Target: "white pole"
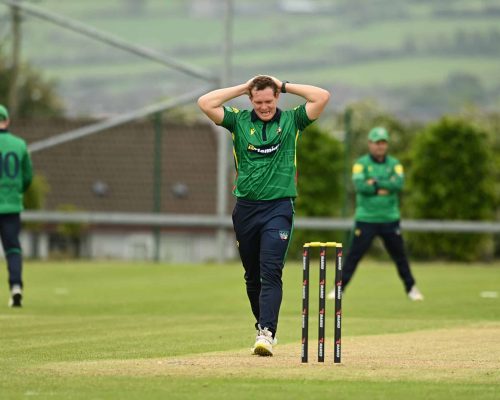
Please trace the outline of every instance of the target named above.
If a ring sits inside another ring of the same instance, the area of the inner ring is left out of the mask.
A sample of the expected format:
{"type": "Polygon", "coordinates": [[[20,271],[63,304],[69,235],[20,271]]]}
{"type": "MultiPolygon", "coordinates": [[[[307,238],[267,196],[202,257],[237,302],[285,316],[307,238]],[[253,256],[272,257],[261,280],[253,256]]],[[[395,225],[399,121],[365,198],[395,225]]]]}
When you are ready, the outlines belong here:
{"type": "MultiPolygon", "coordinates": [[[[218,137],[217,139],[218,147],[217,184],[217,215],[221,220],[226,216],[228,201],[228,185],[230,137],[227,131],[223,128],[217,129],[218,137]]],[[[225,5],[223,55],[223,65],[220,79],[221,87],[226,87],[230,85],[231,77],[231,66],[233,3],[232,0],[226,0],[225,5]]],[[[226,231],[222,226],[217,229],[216,242],[217,250],[217,261],[222,264],[225,260],[227,242],[226,231]]]]}

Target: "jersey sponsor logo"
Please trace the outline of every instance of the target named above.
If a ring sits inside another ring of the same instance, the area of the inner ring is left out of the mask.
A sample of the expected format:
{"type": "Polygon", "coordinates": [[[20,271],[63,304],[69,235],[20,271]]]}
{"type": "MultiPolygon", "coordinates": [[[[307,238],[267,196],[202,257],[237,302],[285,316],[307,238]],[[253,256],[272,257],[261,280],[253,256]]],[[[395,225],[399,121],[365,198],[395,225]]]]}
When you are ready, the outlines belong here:
{"type": "Polygon", "coordinates": [[[251,144],[248,145],[247,150],[253,152],[260,154],[267,155],[274,153],[279,150],[280,144],[279,142],[278,144],[265,146],[257,147],[251,144]]]}
{"type": "Polygon", "coordinates": [[[283,240],[287,240],[289,236],[289,231],[281,230],[279,232],[280,239],[283,240]]]}
{"type": "Polygon", "coordinates": [[[397,164],[394,168],[395,173],[399,175],[403,175],[404,171],[403,170],[403,166],[401,164],[397,164]]]}

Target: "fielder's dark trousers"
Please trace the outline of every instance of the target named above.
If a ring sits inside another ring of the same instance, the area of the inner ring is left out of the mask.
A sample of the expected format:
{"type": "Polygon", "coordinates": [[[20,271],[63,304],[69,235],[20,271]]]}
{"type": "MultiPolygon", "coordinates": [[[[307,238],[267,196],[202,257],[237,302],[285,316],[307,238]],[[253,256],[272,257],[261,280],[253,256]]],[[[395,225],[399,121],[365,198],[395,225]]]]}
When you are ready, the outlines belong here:
{"type": "Polygon", "coordinates": [[[376,236],[380,236],[383,241],[385,247],[392,259],[396,264],[399,276],[404,284],[406,292],[409,292],[415,281],[412,275],[405,251],[403,239],[401,234],[399,221],[387,223],[369,223],[356,221],[352,243],[345,260],[342,273],[342,280],[343,288],[345,288],[351,279],[356,269],[359,262],[369,248],[373,240],[376,236]]]}
{"type": "Polygon", "coordinates": [[[21,248],[19,240],[20,228],[21,228],[20,215],[19,213],[14,213],[10,214],[0,214],[0,235],[3,248],[7,263],[9,278],[9,285],[12,289],[13,285],[23,286],[22,277],[22,257],[21,248]]]}
{"type": "Polygon", "coordinates": [[[232,215],[235,233],[241,260],[245,271],[244,276],[248,296],[253,314],[262,328],[268,328],[274,335],[277,329],[279,312],[282,300],[282,272],[293,228],[293,200],[289,198],[266,201],[253,201],[238,199],[232,215]]]}

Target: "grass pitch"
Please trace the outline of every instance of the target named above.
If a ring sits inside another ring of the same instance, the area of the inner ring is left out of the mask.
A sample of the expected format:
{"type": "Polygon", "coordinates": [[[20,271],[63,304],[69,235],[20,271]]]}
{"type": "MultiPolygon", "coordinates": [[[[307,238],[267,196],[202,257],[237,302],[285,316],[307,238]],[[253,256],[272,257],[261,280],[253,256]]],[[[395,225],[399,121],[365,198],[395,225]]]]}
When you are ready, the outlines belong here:
{"type": "MultiPolygon", "coordinates": [[[[249,350],[254,341],[253,321],[245,295],[241,267],[237,265],[164,265],[132,263],[87,263],[81,262],[27,263],[25,270],[25,307],[19,310],[7,308],[6,283],[0,286],[6,302],[0,308],[0,399],[254,399],[261,396],[267,399],[319,399],[331,395],[338,399],[497,399],[500,388],[500,264],[490,265],[414,264],[413,268],[420,288],[426,297],[425,302],[413,303],[407,300],[392,264],[365,261],[344,297],[343,364],[333,365],[333,302],[328,303],[326,362],[322,365],[315,361],[317,322],[314,308],[310,320],[310,363],[300,364],[301,269],[299,264],[287,264],[284,275],[284,297],[278,334],[279,343],[272,358],[251,357],[249,350]]],[[[317,260],[311,260],[311,305],[317,307],[317,260]]],[[[332,283],[334,264],[330,262],[327,276],[332,283]]]]}

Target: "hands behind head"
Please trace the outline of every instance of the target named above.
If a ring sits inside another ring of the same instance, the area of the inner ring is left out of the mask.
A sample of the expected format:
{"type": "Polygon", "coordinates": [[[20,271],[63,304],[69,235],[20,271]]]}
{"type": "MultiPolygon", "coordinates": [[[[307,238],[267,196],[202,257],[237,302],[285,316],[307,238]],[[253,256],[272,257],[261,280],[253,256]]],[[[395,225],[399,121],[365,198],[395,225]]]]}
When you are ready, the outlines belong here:
{"type": "Polygon", "coordinates": [[[259,77],[263,77],[263,76],[271,78],[276,84],[278,88],[278,90],[281,88],[282,84],[282,82],[278,79],[272,76],[261,74],[253,77],[246,82],[247,91],[246,92],[247,95],[250,95],[250,86],[254,80],[255,79],[259,77]]]}
{"type": "Polygon", "coordinates": [[[276,84],[279,90],[280,88],[281,90],[282,82],[283,81],[281,81],[275,77],[273,76],[269,76],[276,84]]]}
{"type": "Polygon", "coordinates": [[[255,76],[251,78],[246,82],[245,86],[246,84],[246,94],[250,96],[250,86],[255,78],[259,77],[257,76],[255,76]]]}

